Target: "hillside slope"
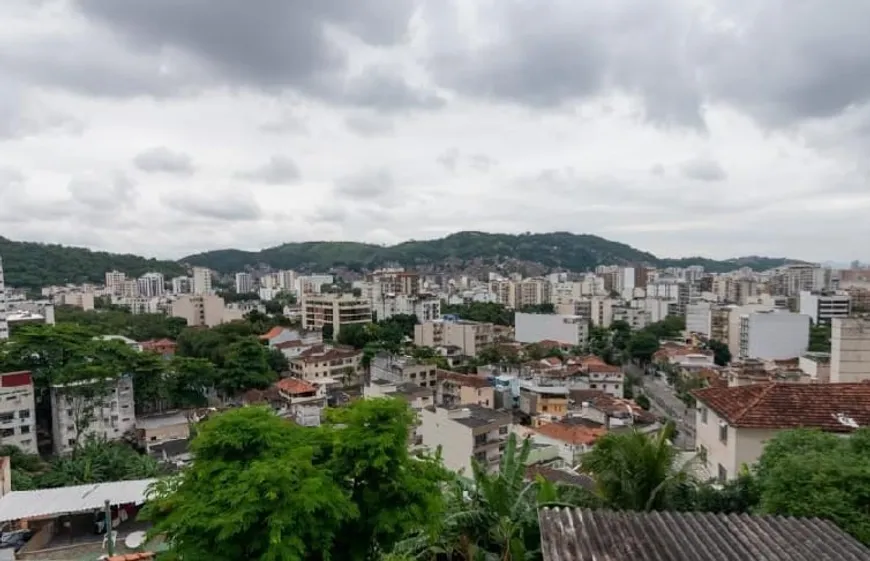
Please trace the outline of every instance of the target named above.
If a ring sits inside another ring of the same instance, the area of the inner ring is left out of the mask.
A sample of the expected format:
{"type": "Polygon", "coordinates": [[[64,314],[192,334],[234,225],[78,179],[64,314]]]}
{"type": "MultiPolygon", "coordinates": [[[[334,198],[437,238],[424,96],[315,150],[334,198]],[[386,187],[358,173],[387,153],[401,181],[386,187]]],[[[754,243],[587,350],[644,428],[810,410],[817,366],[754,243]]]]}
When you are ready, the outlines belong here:
{"type": "Polygon", "coordinates": [[[115,254],[104,252],[97,252],[82,248],[40,243],[12,241],[0,236],[0,256],[3,260],[3,265],[6,283],[11,287],[34,288],[50,285],[60,285],[68,283],[104,283],[105,271],[116,270],[124,272],[131,276],[137,276],[153,271],[164,273],[168,277],[185,274],[185,268],[178,263],[171,261],[163,261],[127,254],[115,254]]]}
{"type": "Polygon", "coordinates": [[[468,231],[433,240],[404,242],[393,246],[383,246],[352,242],[317,242],[289,243],[255,252],[223,250],[202,253],[182,258],[181,262],[191,265],[208,267],[221,272],[239,271],[248,266],[266,265],[278,269],[327,270],[337,266],[356,270],[391,265],[410,267],[438,267],[450,270],[459,270],[474,265],[496,265],[512,262],[539,264],[545,269],[564,269],[574,271],[586,271],[603,264],[646,264],[656,266],[685,266],[697,264],[712,272],[730,271],[745,266],[758,270],[769,269],[795,260],[780,258],[750,257],[719,261],[699,257],[679,259],[661,259],[650,253],[641,251],[625,244],[586,234],[574,234],[565,232],[512,235],[468,231]]]}

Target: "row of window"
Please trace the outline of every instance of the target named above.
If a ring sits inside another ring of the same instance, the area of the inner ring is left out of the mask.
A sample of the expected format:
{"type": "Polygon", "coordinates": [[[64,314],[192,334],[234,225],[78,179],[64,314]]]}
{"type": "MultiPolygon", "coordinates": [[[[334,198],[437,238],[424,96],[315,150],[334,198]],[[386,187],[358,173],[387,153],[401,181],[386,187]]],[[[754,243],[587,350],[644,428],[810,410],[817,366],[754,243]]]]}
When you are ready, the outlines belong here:
{"type": "MultiPolygon", "coordinates": [[[[724,444],[727,444],[728,440],[728,424],[721,421],[719,423],[719,441],[724,444]]],[[[701,411],[701,422],[706,425],[708,421],[708,408],[702,406],[701,411]]]]}

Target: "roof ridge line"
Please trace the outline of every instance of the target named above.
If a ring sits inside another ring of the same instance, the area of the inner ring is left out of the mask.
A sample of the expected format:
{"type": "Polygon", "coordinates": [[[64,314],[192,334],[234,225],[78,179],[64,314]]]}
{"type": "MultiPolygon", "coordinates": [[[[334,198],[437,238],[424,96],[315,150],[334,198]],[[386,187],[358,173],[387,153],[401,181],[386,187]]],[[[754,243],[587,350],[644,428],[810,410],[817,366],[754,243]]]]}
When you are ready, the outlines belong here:
{"type": "Polygon", "coordinates": [[[739,422],[742,418],[745,415],[753,408],[759,404],[772,390],[777,384],[776,382],[768,382],[767,387],[762,390],[757,397],[753,399],[739,412],[732,418],[732,424],[739,422]]]}

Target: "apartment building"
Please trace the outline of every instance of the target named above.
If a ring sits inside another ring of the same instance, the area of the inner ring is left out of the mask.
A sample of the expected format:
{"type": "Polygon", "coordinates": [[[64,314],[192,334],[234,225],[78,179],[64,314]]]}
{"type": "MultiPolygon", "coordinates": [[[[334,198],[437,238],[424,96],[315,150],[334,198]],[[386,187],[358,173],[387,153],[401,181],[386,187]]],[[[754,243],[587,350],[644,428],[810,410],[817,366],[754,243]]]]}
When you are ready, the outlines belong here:
{"type": "Polygon", "coordinates": [[[696,415],[696,450],[706,457],[706,468],[709,475],[723,481],[737,477],[743,465],[752,465],[758,460],[768,442],[782,431],[800,428],[812,428],[836,434],[847,435],[870,424],[870,383],[825,384],[762,383],[729,387],[711,387],[693,391],[698,404],[696,415]]]}
{"type": "Polygon", "coordinates": [[[194,267],[192,273],[191,292],[195,295],[208,295],[212,293],[212,271],[209,269],[201,267],[194,267]]]}
{"type": "Polygon", "coordinates": [[[485,377],[442,370],[437,370],[437,382],[435,399],[437,404],[444,407],[451,407],[461,405],[476,405],[488,408],[495,408],[495,389],[492,383],[485,377]]]}
{"type": "Polygon", "coordinates": [[[495,340],[495,328],[494,324],[468,321],[447,317],[442,319],[421,323],[415,326],[414,341],[416,346],[437,347],[453,346],[460,348],[462,354],[466,356],[475,356],[485,347],[492,344],[495,340]]]}
{"type": "Polygon", "coordinates": [[[810,318],[806,315],[773,310],[756,312],[740,315],[736,357],[775,360],[790,359],[799,357],[807,350],[809,338],[810,318]]]}
{"type": "Polygon", "coordinates": [[[565,345],[578,346],[583,345],[588,339],[589,318],[579,315],[541,314],[523,313],[516,312],[515,317],[515,340],[522,343],[535,343],[546,340],[558,342],[565,345]]]}
{"type": "Polygon", "coordinates": [[[848,318],[851,312],[851,298],[848,293],[818,292],[801,291],[799,299],[799,313],[806,315],[810,317],[814,325],[831,325],[832,318],[848,318]]]}
{"type": "Polygon", "coordinates": [[[686,305],[686,331],[704,336],[710,338],[712,333],[713,313],[712,305],[708,302],[700,302],[686,305]]]}
{"type": "Polygon", "coordinates": [[[95,301],[94,292],[77,291],[68,291],[56,293],[51,297],[54,304],[79,308],[85,311],[93,310],[95,306],[95,301]]]}
{"type": "Polygon", "coordinates": [[[322,387],[297,378],[284,378],[276,382],[274,386],[285,403],[281,413],[284,417],[293,419],[298,425],[313,427],[320,426],[324,409],[326,405],[326,393],[322,387]]]}
{"type": "Polygon", "coordinates": [[[37,446],[35,400],[35,395],[31,372],[27,371],[0,373],[0,444],[7,445],[13,445],[28,453],[37,454],[37,446]]]}
{"type": "Polygon", "coordinates": [[[149,272],[137,279],[137,289],[138,295],[147,298],[151,298],[163,296],[166,292],[165,285],[165,279],[163,273],[153,272],[149,272]]]}
{"type": "Polygon", "coordinates": [[[352,348],[324,344],[312,346],[295,357],[289,360],[290,370],[295,377],[316,383],[331,383],[346,384],[355,383],[364,372],[361,362],[363,352],[352,348]]]}
{"type": "Polygon", "coordinates": [[[366,280],[370,285],[372,293],[370,298],[374,299],[378,296],[416,296],[420,291],[420,277],[418,273],[404,270],[405,269],[385,269],[376,271],[369,275],[366,280]]]}
{"type": "Polygon", "coordinates": [[[440,447],[445,467],[455,472],[470,476],[472,461],[476,461],[490,471],[497,471],[505,448],[512,421],[512,417],[510,413],[473,405],[462,405],[451,408],[441,407],[424,408],[421,412],[419,432],[423,446],[433,452],[440,447]]]}
{"type": "Polygon", "coordinates": [[[253,275],[246,272],[240,272],[235,274],[235,290],[237,294],[245,294],[253,292],[255,287],[253,275]]]}
{"type": "Polygon", "coordinates": [[[338,335],[343,326],[350,325],[368,324],[372,322],[372,311],[371,304],[367,299],[355,297],[351,294],[304,294],[301,301],[302,313],[302,329],[322,331],[325,325],[331,325],[334,337],[338,335]]]}
{"type": "Polygon", "coordinates": [[[385,320],[397,315],[415,315],[420,322],[435,320],[441,318],[441,299],[435,296],[421,293],[413,296],[399,295],[387,295],[375,294],[371,302],[373,313],[377,320],[385,320]]]}
{"type": "Polygon", "coordinates": [[[425,363],[408,356],[400,356],[387,353],[381,353],[373,358],[369,367],[371,381],[380,380],[396,384],[413,383],[422,387],[435,388],[437,384],[437,369],[435,365],[425,363]]]}
{"type": "Polygon", "coordinates": [[[621,321],[626,323],[634,330],[638,330],[643,329],[652,322],[648,311],[641,309],[624,306],[612,306],[612,322],[621,321]]]}
{"type": "Polygon", "coordinates": [[[123,286],[126,281],[126,274],[115,270],[105,273],[105,285],[107,290],[112,294],[120,296],[123,290],[123,286]]]}
{"type": "Polygon", "coordinates": [[[202,294],[184,295],[171,303],[171,316],[184,318],[190,327],[213,327],[225,322],[225,307],[223,298],[215,295],[200,293],[202,294]]]}
{"type": "Polygon", "coordinates": [[[171,281],[171,292],[176,295],[185,294],[191,293],[192,289],[192,278],[184,276],[180,276],[178,277],[174,277],[171,281]]]}
{"type": "Polygon", "coordinates": [[[851,382],[862,382],[870,380],[870,320],[857,318],[833,318],[832,323],[830,363],[830,381],[834,383],[851,382]]]}
{"type": "Polygon", "coordinates": [[[533,426],[539,426],[547,422],[552,422],[565,416],[568,409],[568,400],[569,391],[568,387],[538,385],[528,381],[521,381],[519,389],[519,409],[531,418],[533,426]]]}
{"type": "Polygon", "coordinates": [[[133,383],[131,376],[123,375],[116,379],[102,382],[98,380],[77,382],[72,384],[59,384],[51,386],[50,391],[52,415],[52,433],[54,453],[60,455],[71,451],[77,441],[92,435],[109,440],[117,440],[123,438],[126,432],[135,430],[136,424],[133,383]],[[90,391],[82,391],[81,386],[94,386],[90,391]],[[104,392],[102,396],[96,394],[100,391],[104,392]]]}

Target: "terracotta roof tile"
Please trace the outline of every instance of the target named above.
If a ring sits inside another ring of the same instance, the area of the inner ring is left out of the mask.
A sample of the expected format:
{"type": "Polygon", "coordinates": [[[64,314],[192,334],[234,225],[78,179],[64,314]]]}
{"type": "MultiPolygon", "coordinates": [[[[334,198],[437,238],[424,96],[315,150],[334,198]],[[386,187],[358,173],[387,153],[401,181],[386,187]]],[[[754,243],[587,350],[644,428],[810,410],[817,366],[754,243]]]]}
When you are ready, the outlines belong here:
{"type": "Polygon", "coordinates": [[[303,346],[303,342],[299,340],[289,340],[291,341],[286,341],[274,345],[273,348],[280,350],[291,348],[299,347],[303,346]]]}
{"type": "Polygon", "coordinates": [[[576,445],[578,444],[591,445],[600,437],[606,434],[607,430],[603,428],[593,428],[586,426],[569,424],[561,422],[556,422],[543,425],[535,430],[543,436],[576,445]]]}
{"type": "Polygon", "coordinates": [[[351,348],[339,347],[329,347],[325,344],[315,345],[305,350],[290,361],[301,360],[308,363],[317,362],[348,358],[362,355],[362,351],[351,348]]]}
{"type": "Polygon", "coordinates": [[[136,552],[138,553],[125,554],[112,556],[107,558],[107,561],[143,561],[155,559],[156,554],[152,552],[136,552]]]}
{"type": "Polygon", "coordinates": [[[280,390],[291,395],[296,395],[306,393],[316,392],[317,388],[308,382],[300,379],[290,377],[292,378],[284,378],[275,383],[275,386],[280,390]]]}
{"type": "Polygon", "coordinates": [[[488,387],[492,385],[488,379],[470,374],[463,374],[445,370],[437,369],[436,372],[436,376],[439,381],[448,380],[456,383],[462,386],[467,386],[477,388],[481,388],[488,387]]]}
{"type": "Polygon", "coordinates": [[[786,383],[774,382],[731,387],[711,387],[693,391],[695,398],[706,405],[730,425],[738,428],[787,429],[805,427],[840,433],[851,433],[855,429],[837,419],[839,415],[850,418],[860,426],[870,426],[870,383],[810,384],[786,383]]]}
{"type": "Polygon", "coordinates": [[[268,340],[274,338],[283,333],[286,328],[277,326],[271,329],[266,333],[258,337],[262,340],[268,340]]]}

